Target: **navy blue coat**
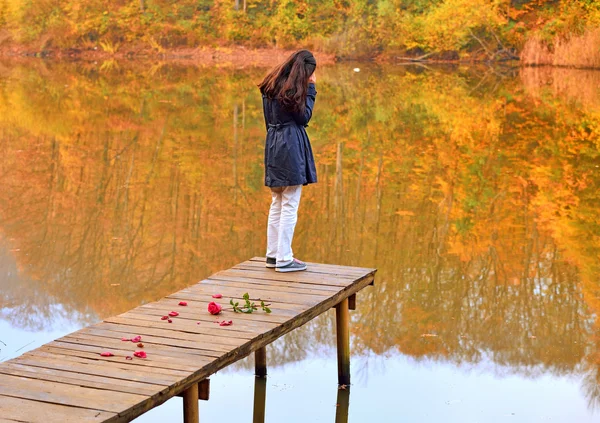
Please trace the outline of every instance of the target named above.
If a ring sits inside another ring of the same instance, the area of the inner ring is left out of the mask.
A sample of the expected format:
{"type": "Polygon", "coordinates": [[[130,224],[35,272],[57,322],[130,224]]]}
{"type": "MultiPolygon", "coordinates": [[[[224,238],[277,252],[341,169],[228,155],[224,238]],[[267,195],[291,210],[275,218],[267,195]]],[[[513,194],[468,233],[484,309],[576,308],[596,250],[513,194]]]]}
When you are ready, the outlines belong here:
{"type": "Polygon", "coordinates": [[[316,169],[310,141],[305,129],[312,116],[316,93],[315,85],[311,83],[308,87],[306,102],[304,113],[295,113],[285,110],[276,99],[270,99],[263,95],[263,109],[267,133],[265,145],[265,185],[269,187],[304,185],[317,182],[316,169]]]}

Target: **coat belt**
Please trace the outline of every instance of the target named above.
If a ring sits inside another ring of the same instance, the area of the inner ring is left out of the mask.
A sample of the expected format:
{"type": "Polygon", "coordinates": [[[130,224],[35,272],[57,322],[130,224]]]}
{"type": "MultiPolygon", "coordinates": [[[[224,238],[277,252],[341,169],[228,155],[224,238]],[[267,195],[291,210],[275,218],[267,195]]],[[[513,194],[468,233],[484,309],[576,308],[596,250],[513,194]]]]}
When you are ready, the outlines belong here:
{"type": "MultiPolygon", "coordinates": [[[[273,128],[278,129],[282,127],[296,125],[295,121],[288,121],[286,122],[274,124],[269,123],[268,126],[268,128],[273,128]]],[[[308,127],[308,125],[304,125],[304,127],[308,127]]]]}

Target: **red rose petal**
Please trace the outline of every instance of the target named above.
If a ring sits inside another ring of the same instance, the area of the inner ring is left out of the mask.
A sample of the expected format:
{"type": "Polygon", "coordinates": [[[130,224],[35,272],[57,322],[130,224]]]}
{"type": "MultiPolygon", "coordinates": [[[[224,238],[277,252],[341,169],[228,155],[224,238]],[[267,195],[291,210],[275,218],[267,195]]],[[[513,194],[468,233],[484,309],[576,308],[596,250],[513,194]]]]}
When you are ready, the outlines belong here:
{"type": "Polygon", "coordinates": [[[183,301],[181,301],[177,304],[180,306],[187,306],[187,302],[183,301]]]}
{"type": "Polygon", "coordinates": [[[172,323],[172,319],[168,319],[168,323],[172,323]]]}
{"type": "Polygon", "coordinates": [[[133,360],[133,357],[129,356],[126,356],[125,359],[128,360],[133,360]]]}
{"type": "Polygon", "coordinates": [[[222,294],[215,294],[211,296],[213,297],[211,298],[218,298],[216,299],[222,298],[222,294]]]}
{"type": "Polygon", "coordinates": [[[230,321],[223,321],[218,324],[221,326],[229,326],[233,324],[232,320],[228,320],[230,321]]]}
{"type": "Polygon", "coordinates": [[[146,352],[142,351],[137,351],[132,354],[136,357],[141,358],[147,358],[147,356],[146,352]]]}
{"type": "Polygon", "coordinates": [[[101,356],[106,357],[111,357],[115,355],[111,352],[105,351],[107,352],[104,352],[100,353],[101,356]]]}
{"type": "Polygon", "coordinates": [[[163,316],[162,315],[161,320],[166,320],[170,318],[167,316],[163,316]]]}
{"type": "Polygon", "coordinates": [[[179,313],[175,311],[170,311],[168,315],[172,317],[175,317],[179,315],[179,313]]]}
{"type": "Polygon", "coordinates": [[[130,342],[136,343],[140,342],[142,339],[142,337],[140,336],[136,336],[130,340],[132,341],[130,342]]]}

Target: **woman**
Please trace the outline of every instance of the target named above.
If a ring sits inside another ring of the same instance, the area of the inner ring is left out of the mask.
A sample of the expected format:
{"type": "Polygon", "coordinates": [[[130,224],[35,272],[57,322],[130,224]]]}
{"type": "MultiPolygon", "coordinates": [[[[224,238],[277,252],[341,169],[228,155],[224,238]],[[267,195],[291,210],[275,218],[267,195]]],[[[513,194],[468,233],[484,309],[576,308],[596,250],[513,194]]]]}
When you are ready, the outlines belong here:
{"type": "Polygon", "coordinates": [[[259,86],[263,99],[263,109],[267,132],[265,147],[265,185],[271,188],[272,201],[268,217],[266,267],[273,268],[280,273],[306,270],[306,264],[294,258],[291,247],[303,185],[317,182],[316,170],[310,142],[305,129],[311,119],[316,95],[315,77],[316,61],[312,53],[306,50],[299,50],[275,68],[267,75],[259,86]]]}

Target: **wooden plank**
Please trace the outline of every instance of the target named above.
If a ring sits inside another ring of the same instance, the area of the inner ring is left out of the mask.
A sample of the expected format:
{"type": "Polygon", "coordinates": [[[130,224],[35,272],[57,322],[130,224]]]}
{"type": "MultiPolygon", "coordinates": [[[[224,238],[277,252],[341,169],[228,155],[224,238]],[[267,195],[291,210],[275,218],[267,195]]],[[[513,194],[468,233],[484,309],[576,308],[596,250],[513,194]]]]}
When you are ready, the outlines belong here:
{"type": "Polygon", "coordinates": [[[118,367],[127,370],[134,366],[137,370],[143,370],[155,372],[160,372],[162,369],[167,371],[162,373],[173,374],[174,371],[185,373],[196,370],[205,362],[211,361],[214,357],[206,357],[197,355],[189,356],[180,356],[171,354],[167,355],[154,351],[150,352],[147,359],[135,359],[131,360],[125,359],[127,352],[114,351],[115,357],[99,357],[97,351],[97,347],[83,344],[55,342],[41,348],[40,352],[47,352],[51,354],[59,354],[65,356],[86,359],[88,363],[104,365],[108,362],[113,367],[118,367]],[[149,367],[153,369],[146,369],[149,367]]]}
{"type": "Polygon", "coordinates": [[[255,286],[261,286],[265,285],[271,287],[283,287],[288,288],[291,290],[298,290],[305,291],[305,290],[331,293],[337,292],[340,287],[327,285],[307,284],[302,282],[288,281],[279,281],[259,279],[248,277],[239,277],[230,276],[226,277],[218,276],[211,276],[199,282],[199,283],[203,283],[208,280],[246,283],[247,284],[251,284],[255,286]]]}
{"type": "Polygon", "coordinates": [[[271,288],[249,284],[241,287],[236,287],[223,280],[215,280],[209,279],[166,297],[166,299],[173,299],[178,298],[186,294],[194,295],[194,300],[207,304],[212,301],[218,302],[227,308],[230,300],[239,301],[243,301],[243,294],[248,293],[253,301],[259,305],[261,299],[270,302],[274,301],[280,304],[288,304],[281,309],[292,311],[309,307],[331,294],[326,295],[320,294],[313,295],[309,294],[295,293],[277,292],[277,287],[271,288]],[[217,291],[224,296],[219,300],[214,300],[206,295],[206,290],[217,291]]]}
{"type": "Polygon", "coordinates": [[[160,336],[175,339],[192,340],[201,339],[208,337],[218,343],[224,345],[230,345],[234,346],[245,340],[252,339],[252,335],[241,332],[231,335],[232,331],[213,330],[209,325],[196,325],[193,331],[182,330],[178,325],[177,327],[165,328],[163,324],[158,328],[140,325],[103,322],[94,326],[95,329],[102,330],[108,330],[128,336],[132,333],[143,336],[160,336]]]}
{"type": "Polygon", "coordinates": [[[164,389],[164,386],[130,381],[121,379],[117,380],[101,376],[85,375],[75,373],[67,371],[28,366],[9,362],[5,362],[0,368],[0,374],[26,377],[32,379],[37,379],[99,389],[105,389],[117,392],[124,392],[137,394],[152,395],[164,389]]]}
{"type": "MultiPolygon", "coordinates": [[[[247,341],[244,339],[233,338],[228,334],[221,333],[220,336],[199,334],[192,334],[174,331],[175,330],[159,330],[146,328],[145,330],[137,330],[136,334],[142,336],[142,342],[148,342],[148,340],[156,344],[156,342],[167,345],[172,341],[186,341],[200,343],[210,343],[219,347],[217,351],[226,348],[225,351],[229,351],[233,347],[238,346],[247,341]]],[[[106,324],[102,325],[96,325],[88,328],[84,333],[88,333],[94,335],[110,337],[111,335],[118,334],[123,338],[124,334],[126,338],[133,331],[127,330],[120,332],[118,328],[114,329],[106,329],[106,324]]]]}
{"type": "MultiPolygon", "coordinates": [[[[348,272],[357,273],[359,278],[360,277],[366,274],[373,273],[377,270],[374,268],[366,268],[362,267],[332,264],[323,263],[305,262],[309,267],[309,265],[314,268],[325,269],[329,269],[333,271],[348,272]]],[[[266,259],[263,257],[254,257],[240,264],[254,263],[253,262],[261,263],[265,263],[266,259]]]]}
{"type": "MultiPolygon", "coordinates": [[[[249,332],[256,335],[261,333],[268,328],[277,326],[281,322],[268,322],[263,319],[259,320],[248,320],[247,317],[232,313],[223,313],[217,316],[201,316],[196,320],[180,318],[173,319],[172,325],[176,326],[191,325],[197,325],[198,320],[201,324],[208,324],[215,328],[218,328],[226,333],[235,326],[235,331],[240,331],[249,332]],[[234,320],[234,326],[220,326],[215,323],[223,320],[234,320]]],[[[154,312],[151,310],[135,310],[119,316],[132,320],[159,321],[162,314],[158,311],[154,312]]],[[[167,323],[163,323],[167,326],[172,324],[167,323]]]]}
{"type": "MultiPolygon", "coordinates": [[[[316,300],[321,300],[329,296],[332,292],[306,289],[302,291],[279,286],[257,285],[250,282],[233,282],[221,280],[220,281],[208,279],[201,282],[201,283],[190,288],[193,291],[200,293],[206,290],[208,286],[220,287],[228,289],[228,295],[223,294],[228,298],[242,299],[244,293],[248,293],[253,298],[259,298],[263,300],[276,300],[280,302],[287,299],[296,300],[291,303],[299,304],[312,303],[316,300]]],[[[206,298],[210,300],[208,294],[206,298]]]]}
{"type": "MultiPolygon", "coordinates": [[[[193,320],[181,315],[173,319],[173,324],[165,323],[172,327],[187,321],[196,324],[199,322],[213,324],[215,328],[218,327],[215,323],[224,320],[234,320],[237,330],[241,330],[261,333],[262,331],[270,326],[280,324],[294,317],[295,316],[285,316],[275,312],[269,314],[262,312],[256,312],[251,315],[243,313],[235,313],[229,309],[227,309],[223,306],[224,311],[218,315],[211,315],[205,311],[197,314],[193,320]]],[[[155,307],[147,307],[136,309],[121,316],[139,319],[143,316],[148,317],[154,320],[160,320],[164,314],[164,310],[153,308],[155,307]]],[[[221,327],[222,332],[227,334],[229,327],[221,327]]]]}
{"type": "Polygon", "coordinates": [[[115,412],[109,412],[87,408],[72,407],[17,398],[0,395],[0,414],[5,418],[20,422],[41,423],[57,422],[66,423],[72,423],[101,422],[106,421],[117,416],[115,412]]]}
{"type": "Polygon", "coordinates": [[[89,360],[78,360],[74,358],[55,356],[49,356],[45,357],[37,354],[35,356],[24,355],[11,360],[10,362],[36,367],[68,371],[84,375],[86,374],[109,377],[115,379],[131,380],[146,383],[168,386],[182,377],[178,375],[172,375],[150,373],[142,369],[128,369],[116,368],[112,366],[101,366],[89,364],[89,360]]]}
{"type": "Polygon", "coordinates": [[[290,272],[286,273],[280,272],[269,272],[265,273],[253,272],[248,270],[230,269],[228,270],[220,271],[210,277],[214,279],[215,275],[222,277],[232,276],[235,277],[247,277],[264,280],[291,282],[303,283],[307,285],[311,284],[326,285],[340,287],[345,287],[352,284],[354,279],[350,277],[336,277],[307,275],[303,275],[302,272],[290,272]]]}
{"type": "MultiPolygon", "coordinates": [[[[370,267],[366,267],[348,266],[340,264],[315,263],[309,261],[305,261],[307,267],[311,267],[304,272],[310,273],[312,272],[323,271],[328,272],[331,274],[345,274],[353,276],[357,279],[367,274],[376,272],[377,269],[370,267]]],[[[262,264],[266,262],[264,257],[255,257],[241,263],[239,265],[256,265],[256,263],[262,264]]]]}
{"type": "MultiPolygon", "coordinates": [[[[143,338],[143,348],[138,348],[136,343],[129,343],[130,348],[137,350],[150,348],[155,345],[164,346],[171,346],[198,349],[216,352],[227,352],[233,347],[241,345],[244,341],[232,339],[230,343],[224,345],[218,342],[219,339],[228,339],[221,337],[216,340],[206,336],[198,335],[196,340],[187,340],[175,339],[167,337],[153,336],[147,336],[143,338]]],[[[108,339],[112,341],[115,339],[115,332],[98,329],[94,327],[90,327],[77,333],[83,336],[94,336],[108,339]]],[[[127,344],[127,342],[120,341],[122,344],[127,344]]],[[[127,347],[124,345],[123,348],[127,347]]]]}
{"type": "MultiPolygon", "coordinates": [[[[219,303],[223,308],[223,312],[218,316],[211,315],[207,312],[208,303],[204,303],[193,298],[187,300],[188,305],[185,312],[181,312],[177,319],[189,319],[196,321],[204,317],[210,320],[222,320],[217,317],[222,316],[224,312],[249,322],[258,322],[263,321],[279,323],[294,317],[297,313],[290,310],[278,309],[278,313],[274,313],[268,314],[260,310],[260,301],[254,301],[258,308],[251,316],[243,313],[234,313],[230,304],[226,303],[219,303]]],[[[160,317],[169,313],[174,308],[168,303],[174,300],[170,297],[168,301],[147,304],[134,310],[137,312],[143,312],[152,311],[152,313],[160,317]]],[[[238,302],[243,306],[244,300],[240,298],[233,298],[234,302],[238,302]]],[[[273,299],[264,299],[265,303],[275,304],[273,299]]],[[[224,296],[228,291],[225,287],[223,290],[224,296]]]]}
{"type": "MultiPolygon", "coordinates": [[[[223,329],[213,323],[202,322],[202,325],[189,321],[179,322],[174,329],[170,329],[175,333],[202,334],[218,336],[223,336],[223,334],[229,334],[233,337],[249,340],[255,338],[255,332],[238,330],[237,325],[228,327],[228,331],[223,331],[223,329]]],[[[136,320],[115,316],[106,319],[103,323],[116,325],[120,325],[143,328],[169,330],[167,324],[169,324],[154,318],[154,317],[136,320]]]]}
{"type": "Polygon", "coordinates": [[[82,387],[75,387],[65,384],[9,375],[3,375],[0,379],[0,395],[16,398],[26,399],[75,407],[79,407],[84,403],[86,408],[91,408],[95,410],[117,413],[145,400],[147,396],[128,393],[118,392],[82,387]]]}
{"type": "MultiPolygon", "coordinates": [[[[373,270],[371,269],[360,270],[360,268],[356,268],[344,266],[332,265],[328,265],[305,262],[308,268],[302,273],[313,275],[318,275],[323,274],[331,276],[342,276],[359,277],[373,270]]],[[[235,269],[256,269],[257,271],[274,272],[274,269],[265,267],[264,261],[260,262],[250,260],[231,267],[235,269]]]]}
{"type": "MultiPolygon", "coordinates": [[[[154,367],[177,368],[178,364],[182,371],[192,371],[197,369],[187,363],[193,358],[208,357],[206,359],[217,358],[226,353],[227,351],[218,352],[202,349],[199,347],[179,347],[175,346],[154,344],[146,342],[143,349],[149,357],[147,359],[139,360],[131,360],[132,364],[154,367]],[[180,360],[185,360],[188,362],[184,363],[180,360]]],[[[119,348],[121,341],[112,341],[108,338],[82,335],[68,336],[59,339],[54,342],[60,342],[64,344],[77,344],[77,348],[91,348],[98,353],[98,359],[104,361],[107,357],[99,357],[100,349],[105,348],[115,353],[118,351],[122,358],[133,355],[134,351],[140,350],[140,348],[132,348],[131,350],[116,350],[119,348]]],[[[108,357],[110,359],[115,357],[108,357]]]]}
{"type": "MultiPolygon", "coordinates": [[[[314,302],[309,304],[296,304],[292,299],[285,302],[273,299],[271,300],[265,300],[266,303],[270,303],[273,307],[271,308],[273,311],[272,315],[290,316],[294,316],[300,312],[305,310],[315,304],[314,302]]],[[[198,307],[202,310],[201,314],[205,314],[208,303],[200,288],[191,287],[185,290],[169,295],[168,299],[177,301],[181,300],[190,301],[194,301],[194,306],[198,307]]],[[[226,287],[215,287],[225,296],[219,301],[214,301],[222,305],[225,311],[230,311],[229,300],[234,298],[224,295],[226,287]]],[[[245,302],[241,299],[236,300],[242,304],[245,302]]],[[[259,305],[260,301],[253,300],[259,305]]]]}

